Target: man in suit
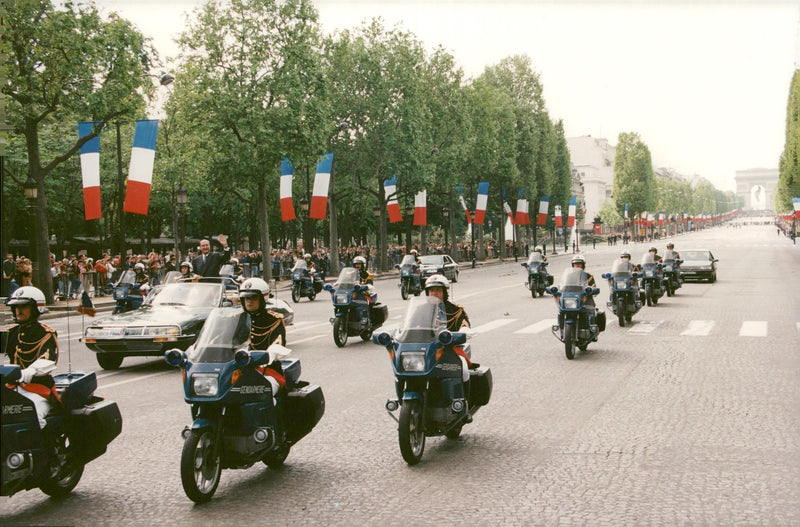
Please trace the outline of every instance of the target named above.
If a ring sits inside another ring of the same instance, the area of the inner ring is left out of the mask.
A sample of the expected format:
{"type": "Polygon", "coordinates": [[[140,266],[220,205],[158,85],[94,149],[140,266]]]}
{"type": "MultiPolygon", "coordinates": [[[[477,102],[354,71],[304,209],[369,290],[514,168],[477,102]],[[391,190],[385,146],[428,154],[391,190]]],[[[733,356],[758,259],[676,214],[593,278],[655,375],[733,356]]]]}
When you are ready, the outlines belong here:
{"type": "Polygon", "coordinates": [[[221,233],[217,238],[223,248],[223,253],[211,252],[210,240],[206,239],[201,240],[200,245],[200,255],[195,258],[192,262],[195,273],[202,277],[215,277],[219,276],[219,269],[230,259],[230,249],[227,244],[227,238],[221,233]]]}

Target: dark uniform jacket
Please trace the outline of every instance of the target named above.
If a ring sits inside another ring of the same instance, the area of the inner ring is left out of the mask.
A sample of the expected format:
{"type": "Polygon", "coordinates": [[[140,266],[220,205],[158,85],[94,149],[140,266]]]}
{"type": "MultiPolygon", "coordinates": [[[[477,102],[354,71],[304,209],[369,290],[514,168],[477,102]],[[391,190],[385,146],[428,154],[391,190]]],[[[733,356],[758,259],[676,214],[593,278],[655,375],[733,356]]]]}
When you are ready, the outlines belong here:
{"type": "MultiPolygon", "coordinates": [[[[23,324],[14,324],[8,331],[7,337],[4,342],[4,350],[11,363],[18,365],[23,369],[28,367],[40,357],[57,363],[58,357],[58,346],[56,330],[46,325],[35,322],[23,324]]],[[[34,377],[31,382],[43,385],[51,389],[54,385],[53,378],[49,375],[34,377]]]]}
{"type": "Polygon", "coordinates": [[[285,325],[282,314],[278,312],[270,310],[263,310],[256,313],[250,313],[251,322],[250,329],[250,343],[251,349],[258,350],[265,350],[280,337],[279,343],[285,346],[287,343],[285,325]]]}
{"type": "Polygon", "coordinates": [[[466,312],[462,306],[446,300],[444,301],[447,320],[447,330],[453,332],[459,332],[464,327],[470,328],[470,322],[466,312]]]}

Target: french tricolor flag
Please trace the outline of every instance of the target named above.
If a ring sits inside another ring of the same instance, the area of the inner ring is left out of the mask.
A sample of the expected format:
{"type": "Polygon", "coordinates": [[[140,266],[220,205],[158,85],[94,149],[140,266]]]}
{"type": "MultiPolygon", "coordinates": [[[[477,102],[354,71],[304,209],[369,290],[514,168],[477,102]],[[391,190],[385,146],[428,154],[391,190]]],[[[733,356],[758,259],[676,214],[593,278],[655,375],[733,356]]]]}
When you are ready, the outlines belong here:
{"type": "Polygon", "coordinates": [[[574,194],[570,198],[568,212],[567,226],[572,228],[575,224],[575,222],[577,203],[577,198],[574,194]]]}
{"type": "Polygon", "coordinates": [[[475,224],[483,225],[488,200],[489,182],[480,182],[478,185],[478,191],[475,214],[473,220],[475,224]]]}
{"type": "Polygon", "coordinates": [[[549,197],[542,197],[540,202],[537,220],[537,225],[541,226],[545,225],[549,208],[549,197]]]}
{"type": "Polygon", "coordinates": [[[333,153],[327,153],[322,158],[317,165],[312,195],[311,205],[309,215],[309,219],[319,219],[323,220],[326,218],[328,194],[333,158],[333,153]]]}
{"type": "Polygon", "coordinates": [[[528,200],[520,197],[517,202],[515,223],[518,225],[530,225],[529,209],[528,200]]]}
{"type": "Polygon", "coordinates": [[[282,221],[288,221],[296,219],[292,198],[292,190],[293,172],[294,166],[288,158],[283,158],[280,171],[280,208],[282,221]]]}
{"type": "Polygon", "coordinates": [[[516,224],[515,223],[515,219],[510,206],[507,202],[508,201],[504,201],[503,204],[504,211],[505,211],[512,225],[516,224]]]}
{"type": "Polygon", "coordinates": [[[472,219],[467,205],[463,195],[459,195],[459,200],[464,210],[466,217],[466,221],[468,225],[472,223],[472,219]]]}
{"type": "MultiPolygon", "coordinates": [[[[80,158],[84,198],[85,212],[85,220],[91,220],[101,218],[100,170],[99,151],[100,140],[98,136],[83,144],[80,149],[80,158]]],[[[79,139],[89,134],[93,131],[94,123],[90,122],[78,122],[79,139]]]]}
{"type": "Polygon", "coordinates": [[[796,197],[795,196],[792,200],[796,218],[800,220],[800,198],[796,197]]]}
{"type": "Polygon", "coordinates": [[[127,187],[123,210],[127,212],[144,215],[148,214],[149,201],[154,163],[158,126],[158,120],[137,120],[136,125],[130,163],[127,187]]]}
{"type": "Polygon", "coordinates": [[[559,228],[562,227],[563,221],[562,214],[562,210],[560,206],[561,205],[555,205],[555,226],[559,228]]]}
{"type": "Polygon", "coordinates": [[[659,214],[657,222],[658,226],[662,226],[664,224],[665,214],[662,210],[659,214]]]}
{"type": "Polygon", "coordinates": [[[384,190],[387,203],[387,210],[390,223],[395,223],[402,222],[402,216],[397,198],[397,190],[396,175],[389,179],[384,181],[384,190]]]}
{"type": "Polygon", "coordinates": [[[413,225],[418,226],[423,226],[427,225],[426,204],[426,189],[418,192],[415,196],[415,207],[414,212],[413,225]]]}

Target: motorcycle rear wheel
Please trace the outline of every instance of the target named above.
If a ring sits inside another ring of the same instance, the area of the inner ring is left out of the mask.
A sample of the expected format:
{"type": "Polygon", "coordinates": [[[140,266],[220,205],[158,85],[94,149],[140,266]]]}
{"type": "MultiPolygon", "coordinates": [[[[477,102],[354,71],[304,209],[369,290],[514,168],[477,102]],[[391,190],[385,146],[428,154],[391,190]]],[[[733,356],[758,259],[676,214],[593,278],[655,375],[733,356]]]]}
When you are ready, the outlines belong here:
{"type": "Polygon", "coordinates": [[[618,298],[617,301],[616,311],[617,309],[618,322],[620,327],[625,327],[626,316],[627,312],[625,303],[623,298],[618,298]]]}
{"type": "Polygon", "coordinates": [[[574,323],[564,323],[564,339],[566,359],[570,360],[574,359],[575,354],[575,350],[576,330],[574,323]]]}
{"type": "Polygon", "coordinates": [[[425,435],[423,429],[423,419],[421,407],[419,401],[413,400],[403,402],[400,413],[398,432],[401,454],[408,465],[416,465],[421,459],[424,451],[425,441],[425,435]]]}
{"type": "Polygon", "coordinates": [[[403,300],[407,300],[409,295],[408,284],[404,282],[401,286],[401,296],[403,300]]]}
{"type": "Polygon", "coordinates": [[[334,322],[333,327],[333,335],[334,341],[337,347],[345,347],[348,337],[348,332],[347,321],[345,317],[337,317],[334,322]]]}
{"type": "Polygon", "coordinates": [[[219,485],[221,473],[221,462],[219,453],[214,457],[214,433],[210,430],[199,431],[193,430],[188,434],[183,447],[180,466],[182,485],[187,496],[196,503],[202,503],[210,501],[219,485]]]}
{"type": "Polygon", "coordinates": [[[373,332],[370,328],[370,330],[366,330],[362,331],[359,335],[362,340],[366,342],[369,341],[372,337],[373,332]]]}
{"type": "Polygon", "coordinates": [[[647,306],[651,306],[654,305],[653,302],[654,294],[651,285],[650,286],[649,284],[645,286],[645,294],[647,306]]]}
{"type": "MultiPolygon", "coordinates": [[[[67,451],[67,456],[66,464],[68,471],[63,474],[61,470],[54,476],[42,478],[39,487],[45,494],[54,498],[62,498],[68,496],[77,485],[81,479],[84,469],[84,464],[77,464],[73,462],[68,451],[68,447],[66,443],[62,443],[63,448],[67,451]]],[[[59,441],[69,442],[67,438],[62,436],[59,441]]],[[[61,447],[56,448],[58,451],[61,447]]]]}
{"type": "Polygon", "coordinates": [[[308,297],[310,301],[314,301],[316,296],[316,292],[312,289],[308,295],[308,297]]]}
{"type": "Polygon", "coordinates": [[[300,287],[296,286],[292,288],[291,296],[294,303],[298,303],[299,302],[301,297],[300,294],[300,287]]]}

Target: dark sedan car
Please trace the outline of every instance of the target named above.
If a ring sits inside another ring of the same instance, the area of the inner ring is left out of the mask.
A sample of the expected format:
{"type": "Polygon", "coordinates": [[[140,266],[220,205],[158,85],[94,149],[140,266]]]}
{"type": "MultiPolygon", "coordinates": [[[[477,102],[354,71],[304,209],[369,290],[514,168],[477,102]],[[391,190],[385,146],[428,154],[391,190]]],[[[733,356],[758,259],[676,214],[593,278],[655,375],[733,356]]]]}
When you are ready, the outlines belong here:
{"type": "Polygon", "coordinates": [[[420,261],[420,269],[423,279],[435,274],[442,274],[451,281],[458,282],[459,269],[458,264],[448,255],[425,255],[419,257],[420,261]]]}
{"type": "Polygon", "coordinates": [[[713,255],[710,250],[685,250],[680,252],[680,256],[683,261],[680,268],[682,280],[706,280],[713,284],[717,278],[717,260],[713,255]]]}
{"type": "MultiPolygon", "coordinates": [[[[149,294],[142,306],[138,309],[100,319],[84,330],[83,341],[90,350],[95,352],[98,363],[104,369],[118,369],[125,356],[158,356],[173,348],[185,349],[193,343],[212,309],[223,306],[230,306],[239,303],[237,292],[229,290],[222,281],[210,282],[178,282],[156,287],[149,294]]],[[[294,312],[283,300],[270,299],[268,307],[282,313],[287,325],[292,324],[294,312]]]]}

